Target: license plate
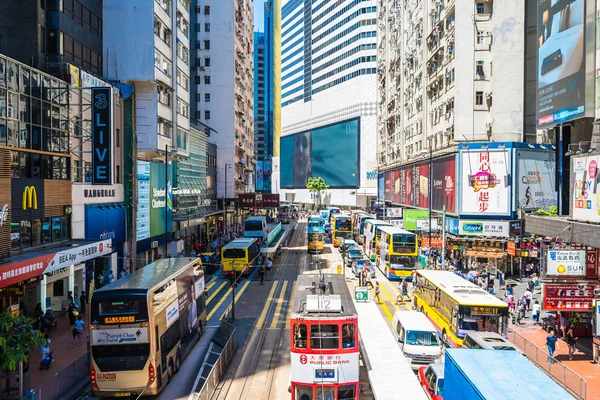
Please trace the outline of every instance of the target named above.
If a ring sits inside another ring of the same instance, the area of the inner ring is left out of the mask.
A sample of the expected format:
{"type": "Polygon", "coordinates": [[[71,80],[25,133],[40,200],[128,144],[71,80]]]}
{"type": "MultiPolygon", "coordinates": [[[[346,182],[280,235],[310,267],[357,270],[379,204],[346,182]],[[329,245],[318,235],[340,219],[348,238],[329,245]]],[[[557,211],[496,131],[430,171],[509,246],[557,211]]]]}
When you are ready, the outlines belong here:
{"type": "Polygon", "coordinates": [[[115,395],[115,397],[130,397],[131,395],[131,393],[129,392],[117,392],[115,395]]]}

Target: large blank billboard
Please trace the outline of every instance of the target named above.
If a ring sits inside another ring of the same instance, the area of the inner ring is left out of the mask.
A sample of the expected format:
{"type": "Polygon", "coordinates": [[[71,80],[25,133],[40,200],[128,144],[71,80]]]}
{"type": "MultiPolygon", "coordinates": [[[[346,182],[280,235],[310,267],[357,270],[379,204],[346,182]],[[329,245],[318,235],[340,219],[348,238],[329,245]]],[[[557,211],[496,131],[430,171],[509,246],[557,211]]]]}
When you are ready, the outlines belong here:
{"type": "Polygon", "coordinates": [[[359,156],[360,118],[345,121],[286,136],[281,138],[281,187],[290,189],[299,188],[305,188],[309,177],[322,177],[331,188],[357,188],[359,181],[359,156]]]}

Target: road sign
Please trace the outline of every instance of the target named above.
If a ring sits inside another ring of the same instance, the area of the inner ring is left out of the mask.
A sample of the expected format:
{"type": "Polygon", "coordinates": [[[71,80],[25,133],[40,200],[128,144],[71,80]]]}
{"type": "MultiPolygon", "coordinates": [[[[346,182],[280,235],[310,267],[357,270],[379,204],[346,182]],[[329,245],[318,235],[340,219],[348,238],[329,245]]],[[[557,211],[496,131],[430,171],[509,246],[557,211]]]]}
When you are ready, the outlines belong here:
{"type": "Polygon", "coordinates": [[[367,301],[368,299],[368,287],[366,286],[359,286],[355,287],[355,300],[358,301],[367,301]]]}

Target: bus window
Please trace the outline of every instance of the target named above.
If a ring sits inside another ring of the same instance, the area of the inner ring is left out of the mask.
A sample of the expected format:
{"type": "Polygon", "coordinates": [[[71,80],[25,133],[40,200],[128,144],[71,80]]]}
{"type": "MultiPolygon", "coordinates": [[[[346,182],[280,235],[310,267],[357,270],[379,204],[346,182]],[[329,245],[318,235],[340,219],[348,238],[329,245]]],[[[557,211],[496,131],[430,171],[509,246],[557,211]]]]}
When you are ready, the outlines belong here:
{"type": "Polygon", "coordinates": [[[339,325],[324,325],[316,324],[311,326],[311,330],[310,345],[312,349],[335,349],[339,348],[339,325]]]}
{"type": "Polygon", "coordinates": [[[317,387],[316,390],[316,398],[320,400],[335,400],[335,389],[334,387],[330,387],[324,386],[326,387],[317,387]]]}
{"type": "Polygon", "coordinates": [[[117,372],[120,371],[139,370],[143,369],[150,354],[150,344],[130,344],[126,345],[109,345],[93,346],[91,349],[95,362],[101,370],[117,372]]]}
{"type": "Polygon", "coordinates": [[[308,386],[298,385],[294,387],[296,391],[295,395],[295,399],[300,400],[312,400],[312,387],[308,386]]]}
{"type": "Polygon", "coordinates": [[[354,348],[355,346],[355,336],[354,325],[350,324],[344,324],[342,330],[343,334],[342,339],[342,347],[345,348],[354,348]]]}
{"type": "Polygon", "coordinates": [[[307,344],[307,329],[305,324],[295,324],[294,327],[294,346],[297,348],[306,348],[307,344]]]}
{"type": "Polygon", "coordinates": [[[340,386],[338,389],[338,400],[354,400],[357,398],[356,395],[356,387],[353,385],[343,385],[345,386],[340,386]]]}
{"type": "Polygon", "coordinates": [[[245,249],[233,248],[225,248],[223,252],[223,257],[227,259],[231,259],[244,258],[246,257],[246,254],[245,249]]]}

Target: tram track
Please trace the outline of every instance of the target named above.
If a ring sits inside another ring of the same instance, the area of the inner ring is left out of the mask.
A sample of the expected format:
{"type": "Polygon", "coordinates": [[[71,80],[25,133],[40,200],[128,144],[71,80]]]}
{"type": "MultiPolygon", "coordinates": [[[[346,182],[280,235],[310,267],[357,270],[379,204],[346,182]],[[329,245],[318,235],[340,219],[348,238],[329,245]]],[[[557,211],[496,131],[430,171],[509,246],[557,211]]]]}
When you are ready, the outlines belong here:
{"type": "Polygon", "coordinates": [[[306,224],[298,224],[291,234],[288,246],[272,279],[279,286],[272,291],[267,299],[268,305],[265,314],[258,319],[252,332],[241,351],[242,355],[237,361],[226,382],[222,382],[212,396],[212,400],[247,399],[272,399],[277,365],[281,360],[281,352],[285,342],[286,319],[291,306],[293,285],[298,274],[301,270],[301,262],[306,253],[304,246],[306,235],[306,224]],[[279,296],[275,295],[280,288],[279,296]]]}

